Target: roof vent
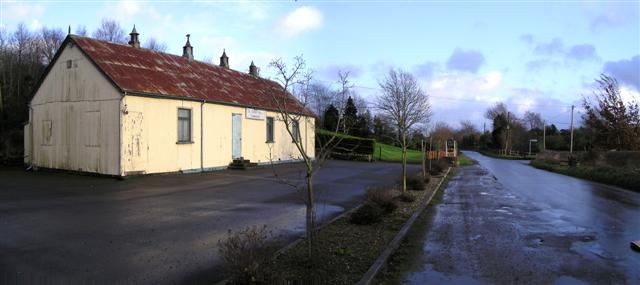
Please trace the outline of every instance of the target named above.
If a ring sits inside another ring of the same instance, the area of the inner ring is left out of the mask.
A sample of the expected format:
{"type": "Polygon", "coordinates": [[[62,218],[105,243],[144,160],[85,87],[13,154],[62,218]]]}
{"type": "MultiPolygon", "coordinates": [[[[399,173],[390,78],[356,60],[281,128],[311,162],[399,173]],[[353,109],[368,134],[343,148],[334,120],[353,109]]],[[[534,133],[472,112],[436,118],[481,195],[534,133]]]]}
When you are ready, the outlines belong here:
{"type": "Polygon", "coordinates": [[[220,66],[225,68],[229,68],[229,59],[227,55],[226,54],[226,50],[223,50],[223,53],[221,57],[220,58],[220,66]]]}
{"type": "Polygon", "coordinates": [[[183,54],[182,56],[187,59],[192,60],[194,59],[193,54],[193,47],[191,46],[189,38],[190,38],[190,34],[187,34],[186,37],[187,37],[187,41],[184,47],[183,48],[183,54]]]}
{"type": "Polygon", "coordinates": [[[252,61],[250,66],[249,69],[249,73],[250,75],[258,77],[259,76],[258,71],[257,65],[256,67],[253,61],[252,61]]]}

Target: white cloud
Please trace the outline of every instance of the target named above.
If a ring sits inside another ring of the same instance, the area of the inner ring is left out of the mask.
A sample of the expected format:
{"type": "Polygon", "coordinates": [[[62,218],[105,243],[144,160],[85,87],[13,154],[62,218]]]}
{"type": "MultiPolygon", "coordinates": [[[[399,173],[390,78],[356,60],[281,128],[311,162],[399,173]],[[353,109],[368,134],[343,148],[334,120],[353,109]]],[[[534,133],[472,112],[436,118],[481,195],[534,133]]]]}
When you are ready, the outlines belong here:
{"type": "Polygon", "coordinates": [[[286,37],[293,37],[303,32],[314,30],[321,27],[323,22],[323,15],[319,10],[313,7],[305,6],[296,9],[279,21],[275,28],[275,32],[280,35],[286,37]]]}
{"type": "Polygon", "coordinates": [[[625,86],[621,86],[620,88],[620,92],[622,99],[625,103],[638,102],[640,103],[640,92],[631,88],[625,86]]]}
{"type": "Polygon", "coordinates": [[[485,90],[492,90],[496,88],[501,83],[502,79],[502,73],[501,73],[497,71],[493,71],[488,73],[488,74],[484,76],[484,82],[480,87],[480,89],[485,90]]]}
{"type": "Polygon", "coordinates": [[[28,5],[18,2],[14,3],[11,2],[7,3],[2,3],[4,11],[2,16],[7,20],[14,20],[23,21],[27,19],[33,19],[38,18],[45,12],[45,7],[41,5],[28,5]]]}
{"type": "Polygon", "coordinates": [[[41,24],[38,19],[34,19],[31,21],[30,28],[30,29],[34,31],[39,29],[41,26],[41,24]]]}

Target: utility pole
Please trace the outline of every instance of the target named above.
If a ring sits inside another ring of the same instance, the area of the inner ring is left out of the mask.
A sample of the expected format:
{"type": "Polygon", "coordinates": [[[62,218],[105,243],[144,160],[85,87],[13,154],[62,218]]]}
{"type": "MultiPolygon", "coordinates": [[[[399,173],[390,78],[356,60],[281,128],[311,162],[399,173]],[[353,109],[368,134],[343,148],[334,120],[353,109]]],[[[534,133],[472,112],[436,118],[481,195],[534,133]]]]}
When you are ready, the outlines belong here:
{"type": "Polygon", "coordinates": [[[509,147],[510,133],[510,113],[508,110],[507,115],[507,129],[505,141],[505,155],[507,155],[508,147],[509,147]]]}
{"type": "Polygon", "coordinates": [[[486,134],[486,122],[483,122],[483,135],[486,134]]]}
{"type": "Polygon", "coordinates": [[[546,122],[547,121],[543,120],[543,150],[546,150],[546,122]]]}
{"type": "Polygon", "coordinates": [[[426,148],[425,141],[423,138],[421,142],[422,158],[422,177],[424,181],[426,178],[426,157],[425,152],[426,154],[426,148]]]}
{"type": "Polygon", "coordinates": [[[574,107],[576,106],[572,105],[571,108],[571,127],[570,144],[570,154],[572,154],[573,150],[573,141],[574,121],[574,107]]]}

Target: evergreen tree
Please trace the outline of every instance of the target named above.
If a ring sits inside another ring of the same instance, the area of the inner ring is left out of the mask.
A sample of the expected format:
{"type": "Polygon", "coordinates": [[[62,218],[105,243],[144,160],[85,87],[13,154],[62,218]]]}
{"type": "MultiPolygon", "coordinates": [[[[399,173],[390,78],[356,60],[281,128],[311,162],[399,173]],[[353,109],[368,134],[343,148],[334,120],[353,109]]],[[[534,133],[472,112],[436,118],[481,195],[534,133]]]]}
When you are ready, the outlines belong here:
{"type": "Polygon", "coordinates": [[[339,119],[339,112],[337,108],[332,104],[330,104],[328,108],[325,111],[324,116],[324,120],[323,125],[324,129],[331,131],[335,131],[336,130],[339,119]]]}
{"type": "Polygon", "coordinates": [[[357,108],[354,103],[352,97],[350,96],[347,101],[345,107],[343,116],[344,126],[343,133],[354,134],[358,132],[356,129],[358,121],[358,112],[357,108]]]}
{"type": "Polygon", "coordinates": [[[369,110],[366,110],[362,115],[358,116],[357,130],[357,134],[358,136],[368,138],[372,136],[372,119],[371,114],[369,110]]]}

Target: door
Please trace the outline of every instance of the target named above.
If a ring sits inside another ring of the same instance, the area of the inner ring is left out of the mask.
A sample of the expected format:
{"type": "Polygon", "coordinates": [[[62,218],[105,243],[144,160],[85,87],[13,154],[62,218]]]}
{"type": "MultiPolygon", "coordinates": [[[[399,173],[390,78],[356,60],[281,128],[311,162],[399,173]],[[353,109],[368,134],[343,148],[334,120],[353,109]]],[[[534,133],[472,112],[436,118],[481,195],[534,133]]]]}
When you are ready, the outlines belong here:
{"type": "Polygon", "coordinates": [[[232,158],[234,159],[242,157],[241,150],[242,138],[241,133],[242,133],[241,129],[242,115],[240,114],[232,114],[232,158]]]}

